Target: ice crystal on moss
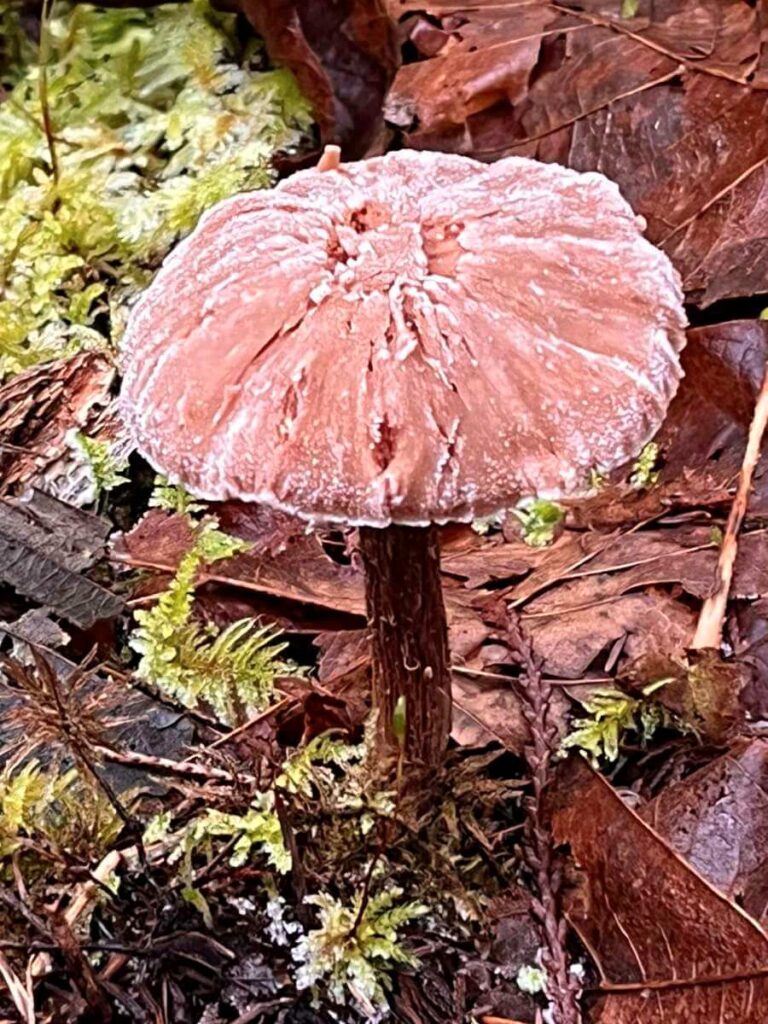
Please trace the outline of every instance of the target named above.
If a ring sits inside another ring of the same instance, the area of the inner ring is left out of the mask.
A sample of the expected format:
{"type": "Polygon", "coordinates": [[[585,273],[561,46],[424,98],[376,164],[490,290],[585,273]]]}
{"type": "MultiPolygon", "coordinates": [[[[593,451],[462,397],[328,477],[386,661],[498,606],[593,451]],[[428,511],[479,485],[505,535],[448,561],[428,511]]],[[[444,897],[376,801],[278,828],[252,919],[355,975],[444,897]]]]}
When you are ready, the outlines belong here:
{"type": "Polygon", "coordinates": [[[365,903],[363,893],[356,895],[351,904],[346,904],[326,893],[322,893],[307,897],[306,902],[318,908],[319,924],[298,942],[293,955],[300,965],[296,979],[297,988],[309,988],[322,980],[333,1000],[341,1004],[352,1001],[365,1012],[373,1012],[386,1006],[386,993],[390,986],[390,973],[397,967],[417,965],[417,960],[404,947],[400,934],[402,928],[416,918],[428,912],[428,907],[414,901],[399,902],[402,892],[400,888],[392,887],[372,896],[365,903]]]}

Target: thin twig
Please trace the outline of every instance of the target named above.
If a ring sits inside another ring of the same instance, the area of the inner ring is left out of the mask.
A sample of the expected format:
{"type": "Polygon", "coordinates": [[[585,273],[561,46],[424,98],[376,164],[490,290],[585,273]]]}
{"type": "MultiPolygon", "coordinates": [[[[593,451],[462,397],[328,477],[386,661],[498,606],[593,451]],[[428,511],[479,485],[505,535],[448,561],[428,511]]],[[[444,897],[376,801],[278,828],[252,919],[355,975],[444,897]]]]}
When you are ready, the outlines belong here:
{"type": "MultiPolygon", "coordinates": [[[[560,687],[572,687],[590,685],[613,685],[615,681],[613,676],[606,675],[586,676],[582,678],[572,679],[546,677],[546,682],[553,686],[560,687]]],[[[477,669],[472,669],[465,666],[453,665],[452,673],[473,678],[487,678],[503,682],[508,685],[512,680],[511,675],[477,669]]]]}
{"type": "Polygon", "coordinates": [[[96,746],[93,750],[107,761],[133,767],[145,769],[149,772],[164,776],[175,776],[183,778],[198,778],[235,785],[239,783],[256,784],[257,781],[254,776],[247,774],[234,774],[226,770],[189,761],[176,761],[171,759],[133,752],[118,751],[110,747],[96,746]]]}
{"type": "MultiPolygon", "coordinates": [[[[89,952],[112,953],[121,953],[129,956],[144,957],[157,956],[156,952],[152,946],[144,947],[133,946],[117,943],[86,943],[80,944],[83,950],[89,952]]],[[[48,952],[55,953],[60,951],[60,947],[57,943],[49,942],[42,942],[34,940],[28,942],[4,940],[0,940],[0,950],[4,950],[33,953],[48,952]]]]}
{"type": "Polygon", "coordinates": [[[0,978],[4,982],[15,1007],[19,1014],[21,1020],[26,1024],[35,1024],[35,1018],[34,999],[30,975],[28,970],[24,981],[17,975],[4,953],[0,952],[0,978]]]}
{"type": "Polygon", "coordinates": [[[262,1019],[267,1012],[289,1004],[294,1001],[292,997],[280,997],[259,1003],[251,1007],[232,1022],[232,1024],[251,1024],[251,1022],[262,1019]]]}
{"type": "Polygon", "coordinates": [[[747,512],[753,474],[760,457],[763,437],[768,423],[768,365],[755,406],[736,492],[727,523],[720,551],[718,566],[718,585],[714,593],[707,598],[701,610],[695,634],[691,645],[693,649],[713,648],[718,649],[721,643],[727,603],[730,591],[734,565],[738,548],[738,535],[747,512]]]}
{"type": "MultiPolygon", "coordinates": [[[[103,889],[111,876],[133,851],[138,859],[140,855],[137,846],[122,851],[112,850],[101,860],[91,873],[89,880],[77,886],[70,902],[62,913],[62,920],[68,928],[72,928],[79,918],[103,889]]],[[[29,971],[30,977],[39,977],[47,973],[50,967],[50,956],[46,953],[38,953],[30,960],[29,971]]]]}
{"type": "Polygon", "coordinates": [[[288,707],[292,702],[298,703],[295,698],[285,697],[279,701],[272,705],[262,712],[218,738],[206,746],[203,750],[209,750],[217,748],[228,743],[252,728],[288,707]]]}

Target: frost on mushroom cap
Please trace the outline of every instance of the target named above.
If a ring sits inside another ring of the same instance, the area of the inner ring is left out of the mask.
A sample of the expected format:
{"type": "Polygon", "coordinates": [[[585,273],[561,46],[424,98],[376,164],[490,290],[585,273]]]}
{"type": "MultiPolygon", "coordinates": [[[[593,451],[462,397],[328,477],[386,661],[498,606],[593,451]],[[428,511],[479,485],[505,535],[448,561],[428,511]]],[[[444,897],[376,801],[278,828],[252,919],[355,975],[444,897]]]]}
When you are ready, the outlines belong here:
{"type": "Polygon", "coordinates": [[[166,261],[133,312],[124,342],[122,410],[140,450],[159,469],[200,497],[264,502],[311,519],[375,525],[472,519],[509,506],[522,493],[564,496],[582,491],[591,467],[612,468],[636,453],[658,428],[681,375],[678,357],[686,327],[679,280],[667,257],[642,238],[640,223],[613,183],[602,177],[513,157],[488,166],[462,156],[405,151],[327,171],[301,171],[272,190],[240,195],[217,205],[166,261]]]}

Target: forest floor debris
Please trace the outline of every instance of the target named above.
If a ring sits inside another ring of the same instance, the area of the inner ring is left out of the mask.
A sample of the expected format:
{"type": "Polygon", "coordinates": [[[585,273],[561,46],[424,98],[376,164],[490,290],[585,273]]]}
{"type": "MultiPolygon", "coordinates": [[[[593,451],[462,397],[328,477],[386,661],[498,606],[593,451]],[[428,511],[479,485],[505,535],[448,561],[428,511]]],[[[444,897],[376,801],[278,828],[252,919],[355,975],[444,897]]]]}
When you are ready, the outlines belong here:
{"type": "Polygon", "coordinates": [[[0,468],[0,629],[3,661],[0,706],[0,1016],[10,1021],[318,1022],[390,1019],[409,1023],[532,1021],[653,1024],[664,1017],[708,1024],[723,1012],[759,1024],[768,1016],[766,725],[768,721],[768,475],[759,434],[768,349],[765,178],[768,166],[765,13],[745,0],[474,4],[349,0],[354,15],[331,47],[321,18],[296,18],[296,3],[103,4],[56,2],[46,26],[48,110],[41,109],[38,63],[42,4],[13,0],[0,13],[0,468]],[[379,782],[369,763],[369,664],[362,579],[355,531],[307,531],[304,522],[253,505],[197,503],[128,453],[114,420],[115,356],[127,307],[166,253],[214,200],[314,162],[322,141],[359,156],[402,145],[461,152],[486,160],[514,152],[605,173],[615,180],[683,275],[691,320],[681,389],[642,464],[595,481],[592,495],[537,517],[531,504],[494,521],[442,528],[442,574],[455,665],[452,751],[428,807],[379,782]],[[263,626],[286,648],[261,661],[249,643],[263,626]],[[719,594],[711,629],[693,651],[701,611],[719,594]],[[162,594],[168,614],[155,630],[136,635],[162,594]],[[140,673],[136,645],[159,644],[163,652],[140,673]],[[272,57],[295,71],[273,70],[248,18],[260,25],[272,57]],[[738,532],[731,576],[722,562],[738,532]]]}

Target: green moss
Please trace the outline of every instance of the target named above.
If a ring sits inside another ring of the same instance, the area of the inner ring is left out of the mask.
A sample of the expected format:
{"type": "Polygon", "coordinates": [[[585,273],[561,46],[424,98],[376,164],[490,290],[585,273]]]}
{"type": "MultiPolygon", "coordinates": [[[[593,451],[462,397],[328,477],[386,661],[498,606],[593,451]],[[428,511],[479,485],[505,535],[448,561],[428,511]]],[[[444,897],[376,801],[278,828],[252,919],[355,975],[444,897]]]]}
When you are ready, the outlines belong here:
{"type": "Polygon", "coordinates": [[[622,740],[626,732],[635,732],[644,743],[651,739],[657,728],[673,724],[673,717],[661,704],[646,697],[636,698],[617,689],[605,687],[596,689],[582,704],[589,717],[576,719],[572,730],[564,739],[562,745],[564,749],[577,748],[587,755],[595,765],[603,758],[610,762],[617,761],[622,740]]]}
{"type": "Polygon", "coordinates": [[[54,766],[44,767],[35,759],[22,766],[7,766],[0,774],[0,862],[18,853],[27,852],[32,857],[37,846],[72,859],[79,855],[90,857],[101,855],[117,837],[122,824],[114,809],[91,780],[85,780],[75,768],[59,772],[54,766]]]}
{"type": "Polygon", "coordinates": [[[402,889],[390,887],[368,897],[360,892],[349,905],[324,892],[306,898],[305,902],[317,908],[320,923],[296,944],[294,957],[300,965],[296,980],[298,988],[307,988],[321,982],[337,1003],[353,1002],[359,1009],[372,1015],[386,1007],[386,993],[391,985],[391,973],[399,967],[417,966],[418,961],[405,949],[398,933],[405,925],[428,912],[428,907],[415,901],[402,901],[402,889]]]}
{"type": "Polygon", "coordinates": [[[566,517],[563,508],[554,502],[538,498],[527,498],[522,500],[514,510],[514,514],[521,522],[523,540],[532,547],[543,547],[552,543],[558,528],[566,517]]]}
{"type": "Polygon", "coordinates": [[[654,442],[649,442],[642,450],[632,468],[630,483],[636,490],[651,488],[658,480],[659,471],[655,468],[659,454],[658,445],[654,442]]]}
{"type": "Polygon", "coordinates": [[[222,631],[202,625],[192,617],[195,581],[200,566],[230,557],[249,546],[217,530],[215,519],[209,518],[198,523],[195,545],[181,560],[175,577],[151,609],[136,611],[137,626],[130,638],[130,646],[142,656],[136,674],[188,708],[208,707],[226,724],[241,724],[250,710],[263,708],[272,698],[274,677],[281,667],[278,658],[285,645],[275,643],[277,633],[271,626],[261,627],[251,618],[240,619],[222,631]]]}
{"type": "Polygon", "coordinates": [[[203,210],[233,192],[271,185],[270,157],[279,149],[296,145],[309,123],[309,111],[288,71],[259,71],[260,52],[242,49],[234,37],[232,17],[213,14],[206,0],[145,10],[106,10],[63,2],[55,3],[46,39],[44,68],[31,61],[30,44],[18,27],[18,11],[11,5],[0,22],[8,37],[5,81],[14,85],[0,110],[0,375],[15,372],[32,363],[87,346],[116,342],[129,302],[174,242],[192,229],[203,210]],[[41,79],[47,88],[47,104],[41,104],[41,79]],[[44,109],[48,111],[51,133],[44,131],[44,109]]]}

